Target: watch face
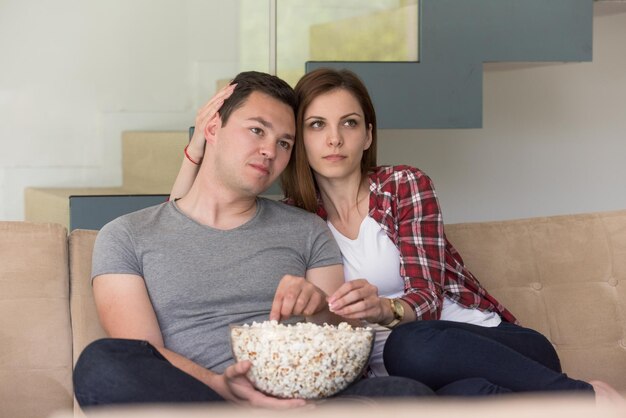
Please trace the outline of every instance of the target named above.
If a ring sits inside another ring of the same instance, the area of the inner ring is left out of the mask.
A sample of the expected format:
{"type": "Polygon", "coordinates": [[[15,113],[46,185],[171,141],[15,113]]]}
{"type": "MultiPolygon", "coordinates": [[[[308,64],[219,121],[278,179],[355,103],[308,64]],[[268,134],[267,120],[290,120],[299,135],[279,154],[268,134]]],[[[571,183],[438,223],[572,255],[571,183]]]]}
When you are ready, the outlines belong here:
{"type": "Polygon", "coordinates": [[[394,316],[398,319],[402,319],[404,315],[404,307],[399,300],[395,299],[394,299],[393,303],[394,307],[394,316]]]}

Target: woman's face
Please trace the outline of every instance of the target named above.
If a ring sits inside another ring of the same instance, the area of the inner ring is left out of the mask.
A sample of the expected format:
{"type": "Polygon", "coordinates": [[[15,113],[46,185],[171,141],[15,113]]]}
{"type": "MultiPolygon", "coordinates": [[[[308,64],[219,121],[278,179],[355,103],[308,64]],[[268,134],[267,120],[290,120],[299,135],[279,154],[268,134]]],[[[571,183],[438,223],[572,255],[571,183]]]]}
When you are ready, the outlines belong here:
{"type": "Polygon", "coordinates": [[[304,113],[302,132],[304,145],[309,163],[314,172],[323,177],[330,178],[344,178],[360,171],[360,165],[363,152],[368,149],[372,141],[371,126],[366,126],[363,111],[357,99],[348,91],[344,89],[336,89],[319,96],[313,100],[304,113]]]}

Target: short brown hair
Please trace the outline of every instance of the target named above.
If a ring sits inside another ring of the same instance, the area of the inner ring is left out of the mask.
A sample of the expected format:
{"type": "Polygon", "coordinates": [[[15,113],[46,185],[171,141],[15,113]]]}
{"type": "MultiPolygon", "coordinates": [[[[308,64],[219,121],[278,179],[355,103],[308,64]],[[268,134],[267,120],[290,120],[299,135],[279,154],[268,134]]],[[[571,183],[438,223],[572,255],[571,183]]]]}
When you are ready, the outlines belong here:
{"type": "Polygon", "coordinates": [[[358,101],[364,114],[365,124],[367,128],[371,125],[372,129],[372,141],[370,147],[364,151],[361,161],[361,176],[366,176],[376,165],[377,132],[376,115],[372,101],[365,85],[355,73],[346,69],[338,70],[327,68],[320,68],[308,73],[302,77],[296,85],[295,90],[298,106],[296,114],[296,139],[291,159],[281,177],[281,184],[286,198],[296,205],[314,213],[318,209],[317,196],[318,189],[306,155],[303,139],[304,115],[308,107],[316,97],[336,89],[343,89],[352,94],[358,101]]]}
{"type": "Polygon", "coordinates": [[[293,110],[295,115],[297,102],[294,90],[288,83],[276,76],[265,73],[254,71],[240,72],[231,82],[237,84],[234,91],[230,97],[225,100],[219,111],[219,113],[223,126],[225,126],[232,112],[243,105],[252,92],[258,92],[263,93],[288,105],[293,110]]]}

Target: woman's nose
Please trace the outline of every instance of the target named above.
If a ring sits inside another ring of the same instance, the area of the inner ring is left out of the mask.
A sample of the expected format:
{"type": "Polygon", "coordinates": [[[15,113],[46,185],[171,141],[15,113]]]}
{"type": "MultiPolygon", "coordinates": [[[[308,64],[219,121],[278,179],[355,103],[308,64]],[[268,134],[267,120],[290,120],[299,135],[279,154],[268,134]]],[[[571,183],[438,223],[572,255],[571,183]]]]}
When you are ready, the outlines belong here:
{"type": "Polygon", "coordinates": [[[342,137],[341,136],[338,132],[334,131],[335,132],[330,132],[328,136],[328,143],[330,146],[337,147],[341,146],[343,143],[342,137]]]}

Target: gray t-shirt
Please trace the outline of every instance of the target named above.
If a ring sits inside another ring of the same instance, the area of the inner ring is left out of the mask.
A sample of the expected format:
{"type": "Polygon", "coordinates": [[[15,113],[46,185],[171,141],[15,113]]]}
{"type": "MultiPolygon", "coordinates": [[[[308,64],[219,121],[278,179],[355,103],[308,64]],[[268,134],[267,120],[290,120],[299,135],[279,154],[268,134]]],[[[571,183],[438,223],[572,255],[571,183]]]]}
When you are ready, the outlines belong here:
{"type": "Polygon", "coordinates": [[[256,214],[250,221],[234,229],[222,231],[199,224],[181,212],[174,202],[151,207],[120,217],[104,226],[97,236],[93,257],[92,277],[104,274],[135,274],[143,277],[160,326],[166,347],[220,374],[233,361],[229,341],[229,324],[267,320],[277,285],[285,274],[304,276],[307,270],[342,263],[340,251],[325,223],[315,215],[279,202],[258,197],[256,214]]]}

